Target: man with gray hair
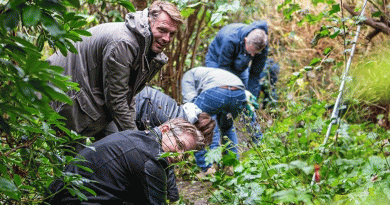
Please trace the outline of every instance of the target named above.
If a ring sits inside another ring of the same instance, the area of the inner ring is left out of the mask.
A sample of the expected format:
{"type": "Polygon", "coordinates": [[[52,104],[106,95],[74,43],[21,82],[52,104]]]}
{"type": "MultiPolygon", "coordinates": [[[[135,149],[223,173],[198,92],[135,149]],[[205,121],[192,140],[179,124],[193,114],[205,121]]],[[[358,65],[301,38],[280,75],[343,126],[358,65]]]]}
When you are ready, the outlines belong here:
{"type": "Polygon", "coordinates": [[[245,86],[254,96],[258,97],[260,90],[260,74],[264,68],[268,53],[268,36],[267,38],[268,31],[267,22],[263,20],[254,22],[250,25],[239,23],[230,24],[222,28],[217,34],[215,38],[211,43],[209,47],[208,52],[206,55],[205,66],[208,67],[219,68],[230,71],[236,75],[241,79],[245,86]]]}
{"type": "MultiPolygon", "coordinates": [[[[232,72],[240,78],[249,92],[246,92],[247,96],[247,99],[255,99],[252,101],[256,101],[259,96],[261,87],[260,84],[260,77],[266,63],[268,52],[268,31],[267,22],[263,20],[259,21],[256,21],[249,25],[240,23],[235,23],[224,26],[217,34],[215,38],[211,43],[209,47],[205,62],[206,67],[220,68],[232,72]]],[[[256,113],[252,112],[250,115],[251,126],[254,130],[254,142],[258,143],[263,136],[261,132],[260,127],[256,120],[256,113]]],[[[256,104],[257,102],[252,102],[256,104]]]]}

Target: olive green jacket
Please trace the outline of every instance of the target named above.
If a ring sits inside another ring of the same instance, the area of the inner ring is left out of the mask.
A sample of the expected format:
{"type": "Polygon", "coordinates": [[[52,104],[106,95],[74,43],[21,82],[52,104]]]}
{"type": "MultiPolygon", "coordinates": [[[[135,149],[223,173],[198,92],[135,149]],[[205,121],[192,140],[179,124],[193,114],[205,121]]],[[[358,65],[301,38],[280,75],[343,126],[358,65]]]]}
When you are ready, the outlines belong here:
{"type": "Polygon", "coordinates": [[[65,56],[58,52],[52,55],[48,60],[51,64],[61,66],[65,69],[64,74],[72,76],[72,81],[77,82],[81,91],[69,91],[68,94],[73,100],[73,105],[69,105],[61,102],[52,102],[51,105],[56,111],[66,118],[66,125],[71,129],[86,136],[92,136],[103,129],[107,124],[113,120],[116,124],[119,130],[136,129],[135,120],[135,106],[131,103],[133,96],[139,92],[145,85],[162,67],[168,60],[167,56],[163,53],[159,53],[152,58],[147,57],[152,40],[152,35],[148,21],[148,10],[127,14],[125,22],[101,24],[90,29],[91,37],[84,37],[82,41],[75,44],[79,54],[69,53],[65,56]]]}

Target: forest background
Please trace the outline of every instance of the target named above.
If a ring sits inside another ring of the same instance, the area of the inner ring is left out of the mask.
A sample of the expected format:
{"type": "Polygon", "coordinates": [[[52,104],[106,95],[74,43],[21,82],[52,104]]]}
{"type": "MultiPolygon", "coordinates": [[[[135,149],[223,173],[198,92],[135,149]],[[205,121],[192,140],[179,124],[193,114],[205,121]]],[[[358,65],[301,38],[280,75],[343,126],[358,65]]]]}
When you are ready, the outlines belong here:
{"type": "MultiPolygon", "coordinates": [[[[245,147],[238,162],[232,154],[221,156],[223,146],[210,154],[208,160],[235,167],[233,176],[226,175],[221,171],[208,179],[212,182],[204,186],[207,192],[197,196],[207,203],[218,204],[390,204],[389,147],[389,69],[389,18],[387,1],[369,0],[366,8],[363,1],[306,0],[298,1],[289,0],[263,1],[258,0],[236,1],[215,0],[209,1],[174,0],[181,10],[186,21],[170,47],[165,51],[170,58],[169,62],[151,84],[159,88],[180,102],[180,79],[184,72],[193,67],[202,65],[209,44],[221,27],[232,22],[250,23],[262,19],[269,23],[270,55],[282,68],[276,86],[278,97],[277,106],[264,107],[257,111],[265,136],[260,146],[250,143],[247,127],[239,120],[235,120],[245,147]],[[354,52],[351,69],[347,73],[348,61],[354,52]],[[336,100],[341,92],[342,96],[340,105],[336,100]],[[364,17],[358,15],[365,8],[364,17]],[[344,82],[346,87],[339,92],[344,82]]],[[[50,65],[44,60],[57,49],[62,53],[77,52],[72,43],[81,40],[80,36],[88,36],[86,29],[100,23],[122,21],[126,13],[144,9],[151,2],[116,0],[110,1],[90,0],[86,1],[72,0],[57,1],[18,0],[8,1],[0,0],[0,79],[0,144],[0,204],[36,204],[43,200],[49,184],[56,178],[63,178],[67,189],[82,200],[86,198],[80,190],[94,192],[81,184],[86,180],[77,175],[62,172],[64,166],[79,159],[63,154],[72,151],[68,145],[82,137],[64,127],[58,119],[62,118],[48,106],[48,102],[55,100],[71,103],[65,92],[70,89],[77,89],[77,85],[61,74],[62,68],[50,65]],[[54,126],[62,132],[54,131],[54,126]]],[[[181,167],[178,177],[188,181],[197,180],[194,175],[198,171],[191,157],[186,161],[175,166],[181,167]]],[[[178,204],[200,204],[184,192],[178,204]]]]}

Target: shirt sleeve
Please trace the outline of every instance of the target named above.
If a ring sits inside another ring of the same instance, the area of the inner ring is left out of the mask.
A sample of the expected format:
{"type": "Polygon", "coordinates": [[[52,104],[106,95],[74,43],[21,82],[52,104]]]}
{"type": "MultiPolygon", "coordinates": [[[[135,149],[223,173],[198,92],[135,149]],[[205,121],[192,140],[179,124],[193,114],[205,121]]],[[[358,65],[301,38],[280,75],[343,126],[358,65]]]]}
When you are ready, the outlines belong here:
{"type": "Polygon", "coordinates": [[[103,76],[105,101],[112,118],[120,131],[131,129],[136,129],[135,120],[135,108],[131,98],[132,93],[129,87],[129,80],[133,62],[137,53],[137,49],[129,43],[124,41],[110,43],[104,50],[103,65],[103,76]]]}

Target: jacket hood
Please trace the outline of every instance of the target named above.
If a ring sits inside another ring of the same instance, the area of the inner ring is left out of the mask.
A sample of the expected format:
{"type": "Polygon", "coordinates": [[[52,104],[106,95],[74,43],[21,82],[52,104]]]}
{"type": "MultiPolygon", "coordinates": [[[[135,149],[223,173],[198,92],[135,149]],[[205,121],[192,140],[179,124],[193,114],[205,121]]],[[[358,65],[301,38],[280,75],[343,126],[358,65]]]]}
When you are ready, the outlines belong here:
{"type": "MultiPolygon", "coordinates": [[[[125,23],[128,28],[128,29],[141,36],[145,39],[145,43],[146,49],[144,52],[147,53],[152,42],[153,38],[149,23],[149,19],[148,18],[149,12],[148,8],[147,8],[142,11],[138,11],[134,13],[128,13],[125,18],[125,23]]],[[[168,57],[162,52],[158,54],[155,58],[158,62],[162,64],[166,64],[168,61],[168,57]]]]}
{"type": "Polygon", "coordinates": [[[242,28],[239,34],[240,41],[242,41],[243,42],[245,37],[253,30],[256,29],[260,29],[264,30],[266,34],[268,34],[268,30],[267,23],[265,20],[259,20],[261,21],[256,21],[249,25],[242,27],[242,28]]]}
{"type": "Polygon", "coordinates": [[[127,27],[132,31],[144,37],[144,38],[148,38],[152,36],[148,20],[148,9],[144,9],[143,11],[138,11],[134,13],[128,13],[125,18],[125,22],[127,27]]]}

